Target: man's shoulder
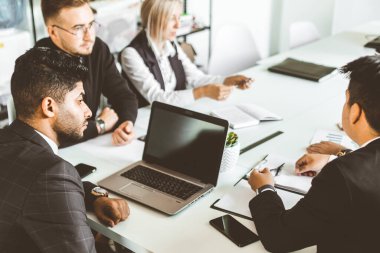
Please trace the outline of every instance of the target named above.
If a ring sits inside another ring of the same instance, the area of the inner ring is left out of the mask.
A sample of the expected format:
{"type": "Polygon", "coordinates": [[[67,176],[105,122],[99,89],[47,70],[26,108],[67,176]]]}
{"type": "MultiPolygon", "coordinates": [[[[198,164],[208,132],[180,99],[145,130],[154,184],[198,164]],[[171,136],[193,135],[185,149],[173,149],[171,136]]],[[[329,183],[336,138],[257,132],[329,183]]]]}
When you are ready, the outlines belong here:
{"type": "Polygon", "coordinates": [[[52,48],[56,47],[50,38],[51,37],[46,37],[41,39],[36,42],[35,47],[47,47],[52,48]]]}
{"type": "Polygon", "coordinates": [[[347,179],[351,178],[351,179],[356,181],[356,178],[360,177],[364,177],[368,178],[375,177],[378,173],[378,169],[380,166],[380,161],[378,158],[380,155],[380,140],[375,143],[371,143],[367,146],[354,151],[336,159],[335,159],[329,163],[329,167],[334,167],[338,169],[340,173],[347,179]]]}
{"type": "Polygon", "coordinates": [[[91,55],[98,54],[111,54],[110,50],[108,46],[103,40],[98,37],[96,37],[92,53],[91,54],[91,55]]]}

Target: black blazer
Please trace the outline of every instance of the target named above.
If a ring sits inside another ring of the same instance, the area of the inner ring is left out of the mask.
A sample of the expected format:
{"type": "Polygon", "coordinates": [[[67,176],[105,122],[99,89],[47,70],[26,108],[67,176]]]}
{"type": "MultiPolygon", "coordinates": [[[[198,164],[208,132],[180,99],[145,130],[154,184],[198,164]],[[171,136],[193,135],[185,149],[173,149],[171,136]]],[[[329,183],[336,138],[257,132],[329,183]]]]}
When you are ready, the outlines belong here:
{"type": "Polygon", "coordinates": [[[0,225],[0,252],[15,253],[26,252],[30,253],[45,252],[57,253],[62,252],[96,252],[93,235],[86,221],[86,215],[83,186],[80,177],[73,166],[55,154],[47,143],[33,128],[16,119],[9,128],[0,130],[0,225]]]}
{"type": "MultiPolygon", "coordinates": [[[[90,55],[81,57],[81,59],[89,69],[88,78],[84,82],[85,95],[84,100],[92,112],[92,116],[90,120],[87,128],[84,133],[84,138],[80,141],[84,141],[98,135],[95,120],[97,111],[100,103],[100,99],[102,94],[107,98],[107,101],[112,107],[118,115],[119,119],[116,127],[121,123],[127,120],[135,122],[137,115],[137,100],[135,94],[129,87],[127,80],[124,79],[116,67],[115,60],[108,47],[101,39],[96,38],[92,53],[90,55]]],[[[60,49],[52,42],[51,38],[45,38],[38,41],[35,46],[38,47],[47,47],[56,49],[60,49]]],[[[61,143],[64,146],[70,145],[75,143],[69,142],[61,143]]]]}
{"type": "Polygon", "coordinates": [[[317,245],[318,252],[380,252],[380,244],[379,240],[380,230],[380,139],[377,139],[366,146],[342,157],[336,159],[327,164],[312,182],[312,186],[308,193],[291,209],[285,210],[280,197],[274,192],[266,191],[251,200],[250,208],[260,239],[267,250],[275,252],[283,252],[292,251],[313,245],[317,245]]]}

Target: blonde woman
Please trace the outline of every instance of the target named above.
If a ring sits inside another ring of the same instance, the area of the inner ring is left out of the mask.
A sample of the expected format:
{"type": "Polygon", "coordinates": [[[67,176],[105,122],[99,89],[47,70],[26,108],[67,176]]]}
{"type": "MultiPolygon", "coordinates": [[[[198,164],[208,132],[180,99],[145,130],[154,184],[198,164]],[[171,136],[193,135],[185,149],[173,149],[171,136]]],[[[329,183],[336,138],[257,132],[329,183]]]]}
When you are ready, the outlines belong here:
{"type": "Polygon", "coordinates": [[[180,16],[182,12],[182,2],[179,0],[145,0],[142,5],[141,12],[141,16],[142,24],[144,28],[124,50],[121,55],[121,59],[123,70],[134,87],[138,92],[140,107],[151,103],[154,101],[158,101],[181,106],[191,103],[203,97],[208,97],[217,100],[224,100],[228,98],[235,86],[241,89],[249,88],[252,81],[252,79],[239,75],[225,78],[220,76],[214,76],[206,75],[198,69],[189,59],[175,41],[177,29],[180,27],[180,16]]]}

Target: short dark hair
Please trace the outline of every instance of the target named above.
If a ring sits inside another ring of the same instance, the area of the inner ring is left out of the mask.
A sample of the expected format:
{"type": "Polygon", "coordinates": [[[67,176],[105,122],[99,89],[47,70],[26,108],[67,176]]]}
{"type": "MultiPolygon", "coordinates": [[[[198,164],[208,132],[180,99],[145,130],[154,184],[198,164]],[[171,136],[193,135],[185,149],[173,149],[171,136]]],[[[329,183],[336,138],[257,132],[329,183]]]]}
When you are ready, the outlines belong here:
{"type": "Polygon", "coordinates": [[[47,23],[47,20],[58,15],[61,10],[65,8],[79,7],[85,4],[89,3],[89,0],[41,0],[41,8],[45,24],[47,23]]]}
{"type": "Polygon", "coordinates": [[[31,118],[34,114],[37,108],[45,97],[51,97],[59,103],[63,102],[66,94],[76,87],[77,82],[85,80],[88,72],[87,67],[82,64],[79,57],[72,56],[62,51],[43,47],[34,47],[21,56],[16,60],[14,72],[11,79],[11,90],[16,110],[17,116],[27,119],[31,118]]]}
{"type": "Polygon", "coordinates": [[[362,108],[365,113],[369,125],[378,133],[380,133],[380,55],[374,55],[362,57],[351,62],[341,68],[340,71],[345,74],[351,79],[348,88],[350,96],[348,103],[352,105],[356,103],[362,108]]]}

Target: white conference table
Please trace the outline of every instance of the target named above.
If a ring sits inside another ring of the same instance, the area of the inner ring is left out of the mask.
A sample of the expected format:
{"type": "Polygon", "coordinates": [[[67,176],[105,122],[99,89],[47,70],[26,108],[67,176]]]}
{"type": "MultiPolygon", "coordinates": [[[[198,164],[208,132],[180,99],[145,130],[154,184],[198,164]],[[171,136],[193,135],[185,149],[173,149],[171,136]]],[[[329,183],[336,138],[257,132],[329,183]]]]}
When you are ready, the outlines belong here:
{"type": "MultiPolygon", "coordinates": [[[[349,61],[361,56],[374,53],[373,49],[362,49],[364,42],[365,34],[376,34],[380,29],[380,22],[374,22],[325,39],[303,47],[275,56],[263,61],[257,66],[241,72],[256,79],[251,89],[245,91],[237,90],[224,102],[218,102],[208,99],[201,99],[187,108],[206,113],[214,108],[234,104],[249,102],[259,105],[283,117],[283,121],[268,122],[235,131],[239,136],[242,148],[279,130],[284,133],[254,148],[240,156],[238,163],[234,169],[220,174],[217,186],[212,192],[175,216],[168,216],[129,199],[131,214],[127,220],[112,228],[104,227],[92,213],[88,213],[88,222],[91,227],[119,243],[136,252],[193,252],[266,252],[261,243],[257,242],[242,248],[238,247],[209,225],[209,220],[226,214],[210,208],[213,203],[231,190],[234,184],[256,163],[265,155],[269,153],[281,154],[291,159],[296,159],[304,153],[316,129],[337,130],[336,123],[340,121],[341,110],[344,102],[344,94],[349,81],[338,74],[322,83],[318,83],[272,73],[266,70],[268,66],[288,56],[295,57],[302,55],[304,60],[312,61],[318,59],[326,65],[340,66],[349,61]]],[[[134,162],[141,159],[144,145],[141,141],[135,140],[130,145],[119,147],[112,146],[110,133],[74,146],[59,150],[60,155],[74,165],[81,162],[96,166],[98,170],[85,179],[95,183],[134,162]]],[[[140,108],[135,127],[137,136],[145,134],[149,118],[150,108],[140,108]]],[[[244,218],[234,217],[253,231],[257,232],[253,222],[244,218]]],[[[298,252],[316,252],[316,247],[309,247],[298,252]]]]}

